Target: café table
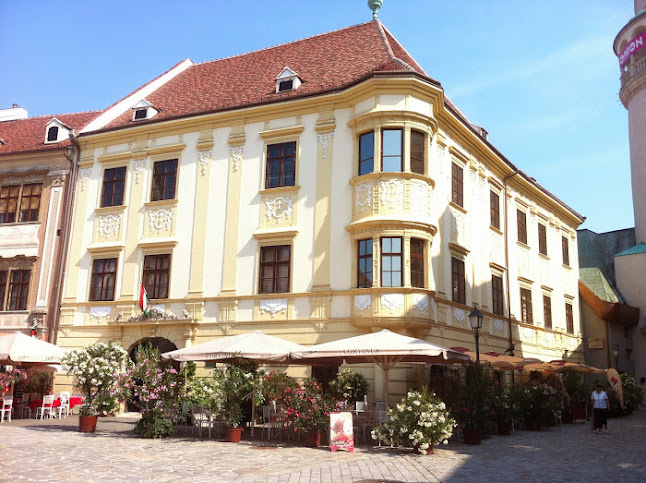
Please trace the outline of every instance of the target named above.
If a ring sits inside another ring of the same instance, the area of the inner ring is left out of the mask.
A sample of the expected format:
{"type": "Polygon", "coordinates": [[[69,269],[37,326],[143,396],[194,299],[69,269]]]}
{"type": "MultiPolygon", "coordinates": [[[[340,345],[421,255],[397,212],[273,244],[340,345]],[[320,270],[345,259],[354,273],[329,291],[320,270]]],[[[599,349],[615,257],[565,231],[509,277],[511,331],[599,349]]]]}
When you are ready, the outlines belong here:
{"type": "MultiPolygon", "coordinates": [[[[79,396],[70,396],[70,410],[74,407],[83,403],[83,397],[79,396]]],[[[32,413],[35,413],[37,408],[42,406],[43,399],[37,399],[32,401],[31,401],[29,405],[31,409],[32,413]]],[[[60,398],[56,398],[53,403],[53,408],[59,407],[61,404],[60,398]]]]}

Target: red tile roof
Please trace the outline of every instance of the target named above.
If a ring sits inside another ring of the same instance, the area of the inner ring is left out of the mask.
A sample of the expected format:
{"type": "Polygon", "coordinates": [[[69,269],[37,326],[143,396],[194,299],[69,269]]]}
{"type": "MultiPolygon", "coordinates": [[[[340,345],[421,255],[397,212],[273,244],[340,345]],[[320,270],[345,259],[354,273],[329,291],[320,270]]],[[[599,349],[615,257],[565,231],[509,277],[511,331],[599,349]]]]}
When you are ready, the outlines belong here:
{"type": "Polygon", "coordinates": [[[311,96],[344,88],[379,71],[415,72],[426,77],[425,72],[387,30],[377,20],[242,55],[193,65],[145,98],[160,112],[150,121],[133,121],[130,109],[107,125],[108,129],[242,107],[290,98],[311,96]],[[298,74],[303,83],[296,91],[276,93],[275,77],[287,66],[298,74]]]}
{"type": "Polygon", "coordinates": [[[0,122],[0,157],[5,156],[32,152],[56,150],[69,145],[71,141],[67,140],[57,143],[45,143],[46,135],[46,126],[54,117],[69,128],[74,128],[78,131],[98,115],[102,111],[94,111],[90,112],[50,115],[0,122]]]}

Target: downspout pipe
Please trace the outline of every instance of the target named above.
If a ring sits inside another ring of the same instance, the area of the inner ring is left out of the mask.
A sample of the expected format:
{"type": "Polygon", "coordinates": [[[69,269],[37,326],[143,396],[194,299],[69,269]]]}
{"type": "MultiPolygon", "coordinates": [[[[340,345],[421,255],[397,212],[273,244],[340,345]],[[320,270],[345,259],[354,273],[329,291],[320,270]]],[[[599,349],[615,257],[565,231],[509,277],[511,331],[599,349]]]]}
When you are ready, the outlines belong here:
{"type": "Polygon", "coordinates": [[[71,229],[71,225],[78,173],[78,166],[80,159],[80,147],[75,130],[73,130],[68,134],[72,145],[65,148],[64,154],[70,164],[70,173],[64,198],[64,204],[63,215],[61,219],[61,233],[55,271],[56,281],[54,294],[50,309],[52,317],[51,331],[49,337],[49,342],[56,344],[61,310],[60,309],[63,284],[69,248],[69,241],[71,229]]]}
{"type": "Polygon", "coordinates": [[[519,170],[515,168],[514,172],[507,176],[503,179],[505,226],[505,234],[504,238],[505,242],[505,255],[506,277],[507,307],[507,315],[509,330],[509,350],[514,346],[513,341],[512,326],[511,311],[510,288],[509,250],[509,220],[507,196],[508,185],[507,184],[509,179],[519,174],[519,170]]]}

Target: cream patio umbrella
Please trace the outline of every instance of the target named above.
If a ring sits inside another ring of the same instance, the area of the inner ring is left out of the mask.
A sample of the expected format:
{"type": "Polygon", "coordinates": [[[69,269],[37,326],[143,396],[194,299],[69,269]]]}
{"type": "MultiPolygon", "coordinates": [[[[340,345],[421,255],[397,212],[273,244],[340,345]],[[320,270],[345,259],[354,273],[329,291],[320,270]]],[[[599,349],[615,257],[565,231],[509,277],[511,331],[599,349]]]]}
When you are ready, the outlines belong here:
{"type": "MultiPolygon", "coordinates": [[[[258,362],[278,364],[290,364],[290,353],[306,350],[306,347],[283,339],[266,334],[260,331],[255,331],[234,336],[228,336],[201,344],[161,354],[162,358],[178,361],[204,361],[225,362],[240,357],[258,362]]],[[[255,419],[255,404],[252,405],[251,435],[254,435],[255,419]]],[[[256,388],[254,384],[253,395],[255,401],[256,388]]]]}
{"type": "Polygon", "coordinates": [[[27,335],[17,332],[4,336],[0,336],[0,364],[13,365],[59,364],[62,357],[66,355],[68,351],[55,345],[27,335]]]}
{"type": "Polygon", "coordinates": [[[347,364],[374,363],[384,370],[384,394],[386,405],[388,407],[388,374],[391,367],[395,364],[402,362],[416,362],[449,364],[454,363],[464,363],[472,360],[468,355],[418,339],[402,335],[383,329],[383,331],[348,338],[312,346],[300,351],[292,352],[291,356],[293,360],[299,360],[303,363],[329,363],[341,364],[344,360],[347,364]]]}

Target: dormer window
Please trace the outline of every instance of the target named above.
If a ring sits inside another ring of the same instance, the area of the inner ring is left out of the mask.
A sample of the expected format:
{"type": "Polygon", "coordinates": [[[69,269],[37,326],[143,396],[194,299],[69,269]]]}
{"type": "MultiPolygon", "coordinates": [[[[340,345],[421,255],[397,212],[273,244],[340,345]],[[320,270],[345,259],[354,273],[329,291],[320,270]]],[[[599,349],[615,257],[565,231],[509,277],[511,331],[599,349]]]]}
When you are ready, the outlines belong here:
{"type": "Polygon", "coordinates": [[[159,111],[152,106],[149,102],[143,99],[136,104],[132,107],[133,111],[133,121],[137,121],[142,120],[149,119],[155,116],[159,111]]]}
{"type": "Polygon", "coordinates": [[[58,133],[59,129],[58,126],[51,126],[47,131],[47,141],[49,142],[53,142],[57,141],[58,137],[58,133]]]}
{"type": "Polygon", "coordinates": [[[68,139],[69,135],[70,129],[58,120],[55,118],[48,122],[46,126],[45,139],[45,143],[56,143],[61,142],[68,139]]]}
{"type": "Polygon", "coordinates": [[[276,78],[276,93],[285,92],[295,90],[302,84],[301,80],[297,73],[296,73],[288,67],[285,67],[281,72],[276,78]]]}

